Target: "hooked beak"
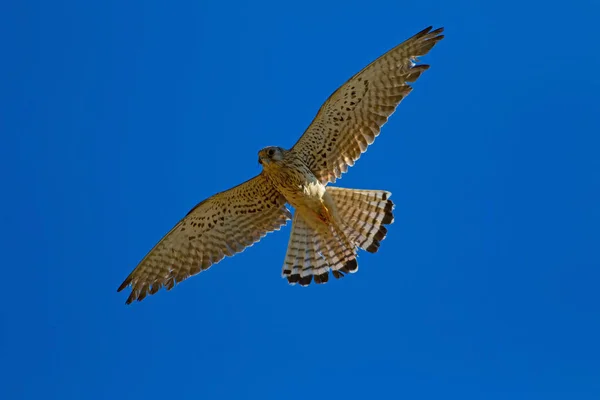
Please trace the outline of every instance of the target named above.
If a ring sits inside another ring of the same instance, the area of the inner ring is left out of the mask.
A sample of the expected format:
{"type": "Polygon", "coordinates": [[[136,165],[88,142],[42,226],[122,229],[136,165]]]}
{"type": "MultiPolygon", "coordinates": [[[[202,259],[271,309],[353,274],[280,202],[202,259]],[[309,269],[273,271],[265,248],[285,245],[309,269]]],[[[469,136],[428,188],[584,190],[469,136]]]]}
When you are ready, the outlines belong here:
{"type": "Polygon", "coordinates": [[[260,157],[258,159],[258,163],[262,165],[262,161],[260,157]]]}

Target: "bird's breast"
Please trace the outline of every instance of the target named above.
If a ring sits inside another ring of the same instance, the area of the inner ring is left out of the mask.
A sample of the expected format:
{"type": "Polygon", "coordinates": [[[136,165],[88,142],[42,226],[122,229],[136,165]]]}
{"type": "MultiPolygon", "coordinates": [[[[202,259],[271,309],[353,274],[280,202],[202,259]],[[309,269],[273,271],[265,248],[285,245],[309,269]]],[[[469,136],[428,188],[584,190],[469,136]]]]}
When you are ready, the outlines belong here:
{"type": "Polygon", "coordinates": [[[314,210],[322,207],[322,202],[326,192],[326,188],[319,181],[306,165],[299,160],[293,159],[291,160],[283,160],[272,165],[265,169],[267,178],[287,200],[292,206],[299,210],[307,208],[314,210]]]}

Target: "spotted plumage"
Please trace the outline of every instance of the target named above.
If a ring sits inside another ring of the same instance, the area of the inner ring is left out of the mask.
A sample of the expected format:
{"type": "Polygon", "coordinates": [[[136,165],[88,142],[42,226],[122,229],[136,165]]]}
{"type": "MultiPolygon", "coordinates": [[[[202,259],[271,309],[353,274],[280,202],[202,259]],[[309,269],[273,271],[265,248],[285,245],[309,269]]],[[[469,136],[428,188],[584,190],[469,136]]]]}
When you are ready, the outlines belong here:
{"type": "Polygon", "coordinates": [[[306,131],[292,148],[268,147],[259,152],[259,162],[264,168],[259,175],[238,186],[215,195],[197,205],[154,247],[124,281],[118,290],[131,286],[132,290],[126,302],[139,301],[163,287],[169,290],[177,283],[208,268],[222,259],[242,251],[270,232],[279,229],[292,217],[285,203],[294,207],[295,212],[282,274],[290,284],[308,285],[313,281],[318,284],[328,282],[330,270],[335,279],[358,270],[357,251],[362,249],[375,254],[387,233],[386,225],[393,223],[393,207],[389,192],[380,190],[358,190],[327,186],[347,171],[380,133],[381,128],[399,104],[412,90],[411,85],[429,66],[417,65],[418,57],[426,54],[443,37],[441,28],[434,30],[429,27],[394,48],[370,64],[334,92],[323,105],[306,131]]]}

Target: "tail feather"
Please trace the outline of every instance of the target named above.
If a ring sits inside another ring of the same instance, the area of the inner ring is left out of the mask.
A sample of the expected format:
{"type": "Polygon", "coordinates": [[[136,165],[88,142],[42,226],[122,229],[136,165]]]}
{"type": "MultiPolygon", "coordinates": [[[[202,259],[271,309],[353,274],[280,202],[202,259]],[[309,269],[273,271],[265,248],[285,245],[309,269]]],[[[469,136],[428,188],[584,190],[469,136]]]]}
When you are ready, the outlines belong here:
{"type": "Polygon", "coordinates": [[[294,229],[291,232],[284,263],[283,273],[290,276],[297,282],[299,279],[302,266],[304,262],[304,258],[302,254],[304,245],[303,244],[306,234],[304,227],[297,221],[298,215],[294,215],[293,225],[294,229]]]}
{"type": "Polygon", "coordinates": [[[356,260],[356,251],[354,246],[348,243],[343,232],[338,232],[333,231],[326,243],[327,252],[328,251],[330,267],[332,271],[339,271],[347,273],[350,272],[355,272],[359,269],[356,260]]]}
{"type": "Polygon", "coordinates": [[[384,226],[392,223],[394,219],[392,211],[394,207],[393,201],[389,200],[391,193],[386,191],[378,190],[357,190],[334,187],[328,187],[328,191],[333,197],[338,209],[339,214],[344,226],[344,232],[353,243],[360,248],[372,253],[376,252],[387,233],[387,228],[384,226]]]}
{"type": "Polygon", "coordinates": [[[329,264],[325,258],[320,252],[320,238],[316,235],[314,235],[309,239],[310,243],[310,247],[309,251],[315,261],[314,270],[314,279],[316,284],[322,283],[326,283],[328,279],[329,264]]]}
{"type": "MultiPolygon", "coordinates": [[[[305,253],[306,255],[300,276],[299,282],[301,286],[309,286],[314,276],[315,282],[320,283],[321,280],[327,281],[329,267],[327,261],[319,251],[319,237],[307,226],[307,233],[305,237],[305,253]]],[[[304,220],[301,221],[306,225],[304,220]]]]}
{"type": "Polygon", "coordinates": [[[391,194],[385,191],[377,190],[357,190],[332,187],[327,188],[336,205],[339,219],[338,225],[332,225],[329,231],[314,231],[297,211],[294,216],[290,238],[282,272],[282,276],[286,278],[290,284],[298,283],[302,286],[307,286],[314,280],[317,284],[327,282],[330,269],[335,278],[341,278],[347,273],[353,273],[358,270],[357,255],[357,247],[373,253],[379,249],[380,243],[386,236],[388,229],[384,226],[393,222],[393,204],[389,199],[391,194]]]}
{"type": "Polygon", "coordinates": [[[320,239],[316,232],[310,228],[300,214],[296,212],[294,216],[291,233],[282,273],[282,277],[286,277],[290,284],[298,283],[303,286],[310,284],[314,275],[317,282],[326,282],[329,268],[327,261],[319,251],[319,243],[320,239]]]}

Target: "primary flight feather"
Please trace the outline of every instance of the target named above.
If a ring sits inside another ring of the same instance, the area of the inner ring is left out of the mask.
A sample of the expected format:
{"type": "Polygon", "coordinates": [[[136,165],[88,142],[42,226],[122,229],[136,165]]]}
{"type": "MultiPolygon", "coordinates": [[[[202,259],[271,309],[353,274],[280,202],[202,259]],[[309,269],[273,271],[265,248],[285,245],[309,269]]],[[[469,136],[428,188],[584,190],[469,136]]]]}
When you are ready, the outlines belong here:
{"type": "Polygon", "coordinates": [[[307,286],[313,281],[323,283],[328,281],[330,270],[335,279],[358,270],[356,255],[359,248],[372,253],[377,251],[387,232],[386,225],[393,223],[391,193],[381,190],[358,190],[327,186],[348,170],[380,133],[381,128],[399,104],[412,90],[411,86],[429,66],[417,63],[418,57],[427,54],[436,43],[443,39],[443,28],[428,27],[386,53],[352,77],[329,97],[305,132],[290,150],[269,146],[258,153],[263,170],[259,175],[233,188],[210,197],[196,206],[151,250],[118,288],[133,287],[126,304],[155,293],[162,287],[169,290],[177,283],[208,268],[224,258],[242,251],[270,232],[281,228],[292,216],[285,204],[289,204],[296,208],[282,273],[289,283],[307,286]]]}

